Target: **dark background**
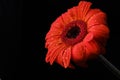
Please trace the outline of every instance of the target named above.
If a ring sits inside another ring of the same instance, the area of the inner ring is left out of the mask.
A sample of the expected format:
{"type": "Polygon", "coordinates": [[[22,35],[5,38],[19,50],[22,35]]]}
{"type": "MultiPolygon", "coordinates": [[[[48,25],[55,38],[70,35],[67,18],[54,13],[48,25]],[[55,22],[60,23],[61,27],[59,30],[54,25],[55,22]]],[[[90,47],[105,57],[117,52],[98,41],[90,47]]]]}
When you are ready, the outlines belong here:
{"type": "MultiPolygon", "coordinates": [[[[45,63],[45,56],[48,50],[44,48],[45,38],[45,36],[49,29],[51,24],[54,20],[68,9],[73,7],[73,6],[77,5],[80,0],[47,0],[46,2],[32,1],[12,0],[2,0],[0,3],[0,48],[0,78],[3,80],[33,80],[90,80],[88,79],[95,80],[119,80],[98,60],[92,60],[88,62],[89,67],[87,68],[76,67],[76,69],[75,70],[67,69],[62,68],[62,67],[55,63],[53,66],[48,65],[50,64],[45,63]]],[[[119,60],[120,60],[119,55],[119,48],[120,42],[119,35],[119,20],[120,16],[119,9],[119,2],[117,2],[113,0],[88,0],[93,3],[92,8],[99,8],[105,12],[106,12],[108,19],[108,24],[110,31],[110,37],[107,44],[106,48],[107,52],[104,56],[113,64],[119,69],[120,69],[120,65],[119,60]]]]}

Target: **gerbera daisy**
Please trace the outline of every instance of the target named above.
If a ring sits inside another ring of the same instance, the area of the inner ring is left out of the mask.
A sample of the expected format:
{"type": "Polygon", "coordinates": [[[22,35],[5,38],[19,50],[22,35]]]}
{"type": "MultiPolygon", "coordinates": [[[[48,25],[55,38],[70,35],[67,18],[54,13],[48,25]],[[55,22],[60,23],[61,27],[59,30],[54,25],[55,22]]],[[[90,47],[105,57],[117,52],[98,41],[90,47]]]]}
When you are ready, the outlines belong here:
{"type": "Polygon", "coordinates": [[[55,20],[55,22],[53,22],[49,31],[46,36],[45,40],[46,40],[45,46],[48,50],[48,52],[45,59],[48,64],[49,61],[52,66],[53,62],[56,62],[65,68],[69,67],[73,67],[73,65],[72,63],[76,64],[80,66],[85,66],[87,60],[92,59],[101,54],[105,53],[105,45],[107,40],[109,36],[109,30],[106,23],[106,14],[99,9],[92,9],[89,7],[93,4],[90,2],[84,1],[80,1],[80,3],[76,6],[70,9],[68,9],[68,11],[64,13],[55,20]]]}

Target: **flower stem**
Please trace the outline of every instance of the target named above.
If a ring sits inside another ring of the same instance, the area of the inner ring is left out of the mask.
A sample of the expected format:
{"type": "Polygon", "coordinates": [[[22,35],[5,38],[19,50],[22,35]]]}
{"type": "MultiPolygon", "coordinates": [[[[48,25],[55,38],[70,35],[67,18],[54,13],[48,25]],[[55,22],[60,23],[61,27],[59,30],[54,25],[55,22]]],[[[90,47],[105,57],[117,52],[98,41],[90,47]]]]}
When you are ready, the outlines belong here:
{"type": "Polygon", "coordinates": [[[102,55],[99,55],[99,59],[106,67],[107,68],[117,77],[118,77],[119,80],[120,78],[120,71],[112,64],[102,55]]]}

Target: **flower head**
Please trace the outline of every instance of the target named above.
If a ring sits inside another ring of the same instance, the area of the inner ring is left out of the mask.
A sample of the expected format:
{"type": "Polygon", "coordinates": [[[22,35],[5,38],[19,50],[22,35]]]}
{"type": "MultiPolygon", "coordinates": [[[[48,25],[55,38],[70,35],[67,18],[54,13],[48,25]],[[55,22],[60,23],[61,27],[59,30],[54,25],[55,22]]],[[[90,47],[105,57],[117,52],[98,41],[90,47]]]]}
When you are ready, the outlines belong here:
{"type": "Polygon", "coordinates": [[[45,62],[50,62],[51,65],[55,62],[59,64],[65,68],[70,67],[74,67],[72,63],[74,63],[80,66],[85,66],[88,59],[90,59],[94,58],[100,54],[105,53],[105,45],[107,40],[109,36],[109,30],[106,23],[106,14],[99,9],[91,9],[90,7],[92,3],[90,2],[84,1],[80,1],[80,3],[76,6],[70,9],[68,9],[68,11],[64,13],[55,20],[55,22],[53,22],[49,31],[46,35],[45,41],[46,40],[45,46],[48,50],[48,52],[45,59],[47,61],[45,62]]]}

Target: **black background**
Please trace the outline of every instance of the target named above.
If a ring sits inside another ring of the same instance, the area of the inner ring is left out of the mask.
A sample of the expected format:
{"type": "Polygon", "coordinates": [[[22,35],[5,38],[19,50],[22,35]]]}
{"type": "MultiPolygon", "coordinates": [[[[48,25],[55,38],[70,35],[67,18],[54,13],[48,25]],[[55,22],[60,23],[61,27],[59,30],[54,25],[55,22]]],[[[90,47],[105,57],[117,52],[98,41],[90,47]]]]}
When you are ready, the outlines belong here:
{"type": "MultiPolygon", "coordinates": [[[[69,69],[65,69],[55,63],[53,66],[48,65],[50,64],[45,63],[45,56],[48,50],[44,48],[45,40],[45,36],[49,29],[52,22],[59,16],[63,13],[67,11],[67,9],[72,8],[72,7],[77,5],[80,0],[47,0],[46,2],[40,1],[42,2],[36,1],[32,1],[12,0],[2,0],[0,3],[0,48],[0,78],[3,80],[55,80],[105,80],[119,80],[98,60],[93,60],[88,62],[89,67],[88,68],[84,68],[78,67],[74,70],[69,69]]],[[[107,44],[106,48],[107,52],[104,56],[113,64],[119,69],[120,69],[120,65],[119,60],[120,60],[119,55],[119,47],[120,43],[119,34],[119,20],[120,16],[119,9],[119,2],[117,2],[113,0],[88,0],[93,3],[92,8],[99,8],[105,12],[106,12],[108,18],[107,22],[110,30],[110,37],[107,44]]]]}

